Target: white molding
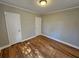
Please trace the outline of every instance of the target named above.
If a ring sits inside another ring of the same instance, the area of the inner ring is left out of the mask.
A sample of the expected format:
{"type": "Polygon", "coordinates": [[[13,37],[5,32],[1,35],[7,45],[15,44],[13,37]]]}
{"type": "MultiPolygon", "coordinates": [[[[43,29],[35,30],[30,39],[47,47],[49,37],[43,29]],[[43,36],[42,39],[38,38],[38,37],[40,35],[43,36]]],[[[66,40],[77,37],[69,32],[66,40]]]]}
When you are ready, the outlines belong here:
{"type": "Polygon", "coordinates": [[[29,40],[38,36],[40,35],[36,35],[31,37],[30,37],[21,41],[22,42],[29,40]]]}
{"type": "MultiPolygon", "coordinates": [[[[40,36],[39,35],[35,35],[35,36],[30,37],[21,41],[20,42],[24,42],[25,41],[29,40],[36,37],[36,36],[40,36]]],[[[0,47],[0,51],[1,50],[5,48],[10,47],[12,45],[14,45],[12,44],[8,44],[10,45],[6,45],[2,47],[0,47]]],[[[17,43],[13,43],[15,44],[18,43],[19,43],[19,42],[15,42],[17,43]]]]}
{"type": "Polygon", "coordinates": [[[67,45],[77,49],[79,49],[79,47],[75,45],[73,45],[69,43],[62,41],[53,37],[52,37],[42,34],[44,36],[54,40],[67,45]]]}
{"type": "Polygon", "coordinates": [[[36,12],[29,10],[31,9],[27,9],[20,7],[18,7],[14,5],[10,4],[9,3],[0,1],[0,3],[8,6],[13,7],[18,9],[23,10],[27,12],[29,12],[35,14],[36,14],[36,12]]]}
{"type": "Polygon", "coordinates": [[[47,15],[59,12],[61,12],[74,9],[79,8],[79,6],[74,6],[76,7],[67,8],[54,11],[48,12],[42,15],[47,15]]]}
{"type": "MultiPolygon", "coordinates": [[[[70,46],[74,48],[79,49],[79,47],[75,45],[73,45],[69,43],[65,42],[55,38],[42,34],[40,35],[42,35],[49,38],[59,42],[70,46]]],[[[22,42],[29,40],[36,37],[36,36],[40,36],[39,35],[35,35],[35,36],[30,37],[21,41],[22,42]]],[[[8,45],[6,45],[2,47],[0,47],[0,51],[1,50],[5,48],[10,47],[10,46],[14,44],[10,44],[8,45]]],[[[18,43],[20,42],[16,42],[18,43]]],[[[15,44],[16,44],[15,42],[14,45],[15,44]]]]}
{"type": "MultiPolygon", "coordinates": [[[[0,2],[1,3],[8,6],[17,8],[25,11],[30,12],[35,14],[39,14],[38,15],[40,14],[36,12],[29,9],[21,8],[23,7],[18,7],[14,5],[1,1],[0,2]]],[[[46,15],[54,13],[60,12],[73,9],[78,8],[79,8],[79,6],[74,6],[76,7],[73,7],[62,9],[54,11],[49,12],[42,14],[39,15],[46,15]]]]}

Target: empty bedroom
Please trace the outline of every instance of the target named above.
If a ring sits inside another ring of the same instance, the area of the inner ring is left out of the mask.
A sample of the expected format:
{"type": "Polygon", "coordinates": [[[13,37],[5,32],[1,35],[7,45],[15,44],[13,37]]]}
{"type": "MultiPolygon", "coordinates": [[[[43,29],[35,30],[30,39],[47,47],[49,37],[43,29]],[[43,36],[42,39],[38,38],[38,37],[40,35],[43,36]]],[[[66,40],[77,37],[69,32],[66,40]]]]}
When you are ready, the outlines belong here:
{"type": "Polygon", "coordinates": [[[79,58],[79,0],[0,0],[0,58],[79,58]]]}

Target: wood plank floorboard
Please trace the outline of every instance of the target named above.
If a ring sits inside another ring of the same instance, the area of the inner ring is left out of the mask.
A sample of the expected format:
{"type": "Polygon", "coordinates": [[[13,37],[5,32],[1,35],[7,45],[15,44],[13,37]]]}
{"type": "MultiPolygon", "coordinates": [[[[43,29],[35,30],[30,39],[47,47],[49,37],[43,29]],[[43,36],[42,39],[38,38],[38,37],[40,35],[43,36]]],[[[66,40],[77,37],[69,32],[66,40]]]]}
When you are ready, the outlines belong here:
{"type": "Polygon", "coordinates": [[[27,41],[21,42],[13,45],[0,51],[0,58],[78,58],[79,56],[79,50],[69,46],[56,41],[48,38],[44,36],[40,35],[27,41]]]}

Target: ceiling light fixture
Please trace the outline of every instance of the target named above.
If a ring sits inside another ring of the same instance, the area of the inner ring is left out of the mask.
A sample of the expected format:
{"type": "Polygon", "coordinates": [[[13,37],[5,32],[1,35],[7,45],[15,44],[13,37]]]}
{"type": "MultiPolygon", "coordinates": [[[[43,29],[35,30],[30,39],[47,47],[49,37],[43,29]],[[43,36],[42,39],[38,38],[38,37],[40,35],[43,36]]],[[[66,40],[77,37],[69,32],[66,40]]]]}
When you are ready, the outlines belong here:
{"type": "Polygon", "coordinates": [[[47,0],[40,0],[39,2],[41,6],[44,6],[42,7],[46,6],[47,2],[47,0]]]}

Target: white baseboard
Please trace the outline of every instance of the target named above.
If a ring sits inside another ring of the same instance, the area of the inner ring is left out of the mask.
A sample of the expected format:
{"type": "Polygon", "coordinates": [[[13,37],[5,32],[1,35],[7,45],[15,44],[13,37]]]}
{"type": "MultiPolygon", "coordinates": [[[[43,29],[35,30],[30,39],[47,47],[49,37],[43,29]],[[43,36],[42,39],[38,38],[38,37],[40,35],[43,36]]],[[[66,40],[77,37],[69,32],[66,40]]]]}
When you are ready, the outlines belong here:
{"type": "MultiPolygon", "coordinates": [[[[66,42],[60,40],[46,35],[42,34],[40,34],[54,40],[58,41],[59,42],[70,46],[74,48],[79,49],[79,47],[66,42]]],[[[30,37],[21,41],[22,42],[29,40],[37,36],[38,36],[40,35],[37,35],[30,37]]],[[[10,47],[10,46],[14,44],[10,44],[8,45],[6,45],[2,47],[0,47],[0,51],[1,50],[5,48],[10,47]]],[[[20,42],[16,42],[18,43],[20,42]]],[[[15,44],[16,44],[15,42],[14,45],[15,44]]]]}
{"type": "Polygon", "coordinates": [[[36,36],[40,36],[39,35],[35,35],[35,36],[30,37],[21,41],[22,42],[29,40],[36,37],[36,36]]]}
{"type": "Polygon", "coordinates": [[[75,45],[73,45],[69,43],[65,42],[55,38],[42,34],[44,36],[54,40],[67,45],[77,49],[79,49],[79,47],[75,45]]]}
{"type": "MultiPolygon", "coordinates": [[[[21,41],[20,42],[24,42],[25,41],[29,40],[37,36],[38,36],[40,35],[37,35],[30,37],[21,41]]],[[[14,45],[12,44],[8,44],[10,45],[6,45],[2,47],[0,47],[0,51],[1,50],[5,48],[10,47],[12,45],[14,45]]],[[[18,43],[19,43],[19,42],[15,42],[17,43],[13,43],[15,44],[18,43]]]]}

